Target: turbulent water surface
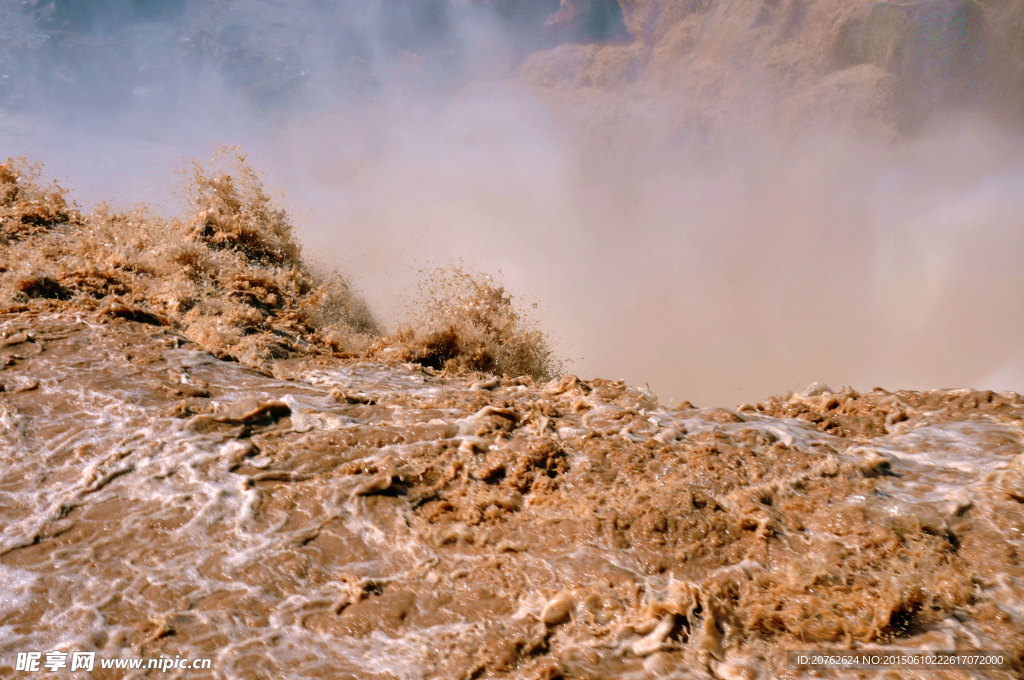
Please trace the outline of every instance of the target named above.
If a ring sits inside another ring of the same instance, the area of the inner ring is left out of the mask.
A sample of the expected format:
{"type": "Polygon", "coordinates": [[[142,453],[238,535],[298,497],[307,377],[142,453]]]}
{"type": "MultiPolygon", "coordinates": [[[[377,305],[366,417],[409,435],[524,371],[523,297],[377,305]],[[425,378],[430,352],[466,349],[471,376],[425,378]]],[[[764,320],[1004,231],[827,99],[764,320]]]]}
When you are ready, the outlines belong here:
{"type": "MultiPolygon", "coordinates": [[[[986,392],[833,392],[824,387],[735,409],[660,406],[649,392],[610,380],[448,379],[418,365],[389,366],[317,357],[279,361],[274,376],[216,359],[164,327],[103,314],[24,312],[0,316],[0,457],[0,576],[0,672],[12,678],[14,653],[27,650],[96,651],[99,656],[212,658],[212,677],[256,678],[667,677],[804,677],[786,667],[783,650],[854,646],[932,649],[1003,649],[1017,655],[1012,671],[936,672],[931,677],[1019,677],[1024,649],[1024,429],[1024,397],[986,392]]],[[[95,670],[93,677],[122,677],[126,672],[95,670]]],[[[893,671],[889,677],[919,677],[920,671],[893,671]]],[[[178,671],[178,677],[205,677],[201,671],[178,671]]]]}
{"type": "Polygon", "coordinates": [[[0,3],[0,677],[394,680],[569,679],[1024,678],[1024,267],[1024,0],[62,0],[0,3]],[[790,668],[787,650],[998,650],[1000,668],[790,668]],[[183,200],[168,202],[163,179],[184,153],[206,154],[214,141],[242,145],[299,200],[296,227],[237,146],[186,167],[183,200]],[[97,203],[123,186],[129,197],[153,197],[160,210],[97,203]],[[549,318],[534,325],[519,294],[551,304],[549,318]],[[73,668],[76,653],[94,654],[92,668],[73,668]],[[576,354],[579,379],[558,362],[576,354]],[[432,279],[410,271],[439,265],[432,279]]]}

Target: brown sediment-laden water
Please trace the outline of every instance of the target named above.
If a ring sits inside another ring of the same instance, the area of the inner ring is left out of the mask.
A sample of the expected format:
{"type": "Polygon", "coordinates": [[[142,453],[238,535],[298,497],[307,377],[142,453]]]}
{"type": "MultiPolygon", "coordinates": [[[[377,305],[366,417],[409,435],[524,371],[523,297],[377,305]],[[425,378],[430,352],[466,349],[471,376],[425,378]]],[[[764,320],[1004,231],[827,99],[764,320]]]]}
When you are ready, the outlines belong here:
{"type": "MultiPolygon", "coordinates": [[[[175,670],[176,677],[261,678],[735,678],[868,677],[875,672],[789,669],[785,652],[802,649],[1003,649],[1008,661],[1000,670],[886,670],[885,678],[1020,678],[1024,670],[1024,396],[1010,392],[831,390],[824,385],[732,409],[663,404],[648,390],[616,381],[560,375],[542,335],[526,326],[502,290],[462,274],[439,279],[450,295],[424,307],[419,324],[386,336],[343,281],[307,269],[286,219],[242,166],[233,176],[195,168],[193,215],[173,221],[103,209],[83,215],[18,162],[2,166],[0,291],[0,676],[31,677],[13,667],[20,651],[92,651],[102,658],[209,658],[210,671],[175,670]]],[[[97,669],[90,678],[153,677],[155,673],[97,669]]]]}
{"type": "MultiPolygon", "coordinates": [[[[0,164],[0,677],[151,678],[166,670],[103,667],[99,660],[205,659],[209,669],[171,668],[167,678],[570,679],[1023,678],[1024,655],[1024,397],[1014,392],[833,390],[822,384],[731,409],[662,403],[645,385],[565,374],[549,341],[495,281],[459,270],[441,270],[425,283],[407,325],[387,330],[343,276],[305,260],[290,221],[237,150],[226,149],[212,165],[187,168],[187,211],[177,218],[101,205],[84,212],[25,160],[0,164]],[[1000,668],[801,669],[789,666],[789,650],[999,650],[1000,668]],[[28,652],[95,653],[92,669],[22,670],[28,652]]],[[[546,250],[563,283],[581,279],[599,330],[646,321],[641,335],[665,337],[664,372],[700,371],[701,353],[678,349],[667,290],[698,288],[706,297],[694,331],[718,341],[779,316],[776,343],[865,359],[856,319],[883,335],[872,310],[856,317],[864,278],[900,318],[949,296],[953,312],[913,331],[921,345],[954,334],[961,352],[1006,354],[1017,287],[1015,183],[988,181],[1020,174],[1012,143],[1000,158],[938,126],[941,115],[980,113],[1019,130],[1024,72],[1024,5],[1014,1],[673,2],[668,0],[396,3],[97,3],[0,3],[0,107],[13,109],[40,95],[54,109],[160,129],[180,104],[188,128],[205,106],[232,126],[239,116],[203,74],[260,111],[296,115],[278,145],[305,145],[305,163],[366,201],[359,229],[383,228],[378,203],[413,223],[434,204],[419,196],[447,192],[470,203],[493,194],[506,213],[538,184],[561,186],[548,148],[510,124],[501,134],[455,121],[426,157],[424,172],[370,134],[365,162],[347,161],[345,145],[361,135],[309,102],[360,101],[374,112],[374,92],[427,80],[472,99],[473,80],[508,79],[571,120],[583,185],[598,179],[588,224],[548,242],[553,200],[535,225],[499,237],[546,250]],[[890,190],[894,200],[928,204],[918,224],[872,235],[856,215],[905,164],[899,146],[919,133],[936,145],[934,173],[890,190]],[[881,144],[865,146],[872,184],[839,162],[834,193],[814,180],[831,172],[833,128],[881,144]],[[822,129],[810,169],[756,149],[822,129]],[[702,175],[715,159],[733,184],[765,197],[734,218],[706,207],[744,202],[702,175]],[[507,22],[466,42],[457,25],[493,8],[507,22]],[[947,202],[944,171],[980,181],[969,203],[947,202]],[[856,320],[822,335],[821,307],[856,320]],[[658,245],[639,266],[618,256],[639,243],[658,245]],[[521,172],[528,182],[483,171],[495,159],[521,172]],[[955,279],[956,251],[981,261],[955,279]],[[363,29],[377,31],[383,63],[361,39],[363,29]],[[435,171],[468,149],[464,173],[435,171]],[[780,280],[778,271],[803,267],[822,275],[780,280]],[[471,45],[502,46],[508,56],[492,60],[471,45]],[[534,140],[540,160],[511,153],[534,140]],[[863,258],[833,262],[843,248],[863,258]],[[685,249],[693,259],[658,259],[685,249]],[[740,318],[743,305],[764,313],[740,318]]],[[[624,365],[647,360],[630,337],[624,365]]],[[[457,221],[460,210],[436,210],[438,220],[457,221]]],[[[724,361],[745,366],[737,344],[724,361]]],[[[418,116],[413,96],[396,106],[418,116]]]]}

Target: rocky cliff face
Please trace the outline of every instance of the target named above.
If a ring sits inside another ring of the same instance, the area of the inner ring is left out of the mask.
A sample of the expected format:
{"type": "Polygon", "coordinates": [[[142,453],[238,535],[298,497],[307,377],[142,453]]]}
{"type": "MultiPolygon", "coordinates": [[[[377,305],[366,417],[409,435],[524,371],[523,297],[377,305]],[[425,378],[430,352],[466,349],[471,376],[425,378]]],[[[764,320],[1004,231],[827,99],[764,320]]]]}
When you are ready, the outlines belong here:
{"type": "Polygon", "coordinates": [[[793,128],[837,123],[884,137],[915,130],[935,116],[966,108],[1019,124],[1024,114],[1021,96],[1023,3],[934,0],[912,3],[847,0],[808,3],[798,1],[726,2],[654,0],[623,1],[624,20],[632,42],[612,44],[571,44],[530,55],[522,71],[527,81],[554,92],[589,90],[619,93],[629,87],[679,127],[690,127],[739,116],[764,125],[793,128]]]}
{"type": "Polygon", "coordinates": [[[181,0],[160,3],[143,0],[58,0],[48,3],[5,2],[0,5],[3,27],[0,31],[0,105],[8,107],[39,105],[69,109],[91,108],[107,114],[140,105],[158,109],[188,97],[200,78],[211,76],[261,110],[289,108],[314,84],[341,96],[355,97],[376,91],[390,63],[427,60],[431,77],[461,73],[469,34],[484,32],[517,50],[531,51],[569,40],[598,40],[623,34],[622,13],[615,0],[568,2],[560,8],[558,0],[472,0],[468,2],[441,0],[356,1],[352,2],[299,0],[292,2],[181,0]]]}
{"type": "Polygon", "coordinates": [[[511,67],[525,59],[522,75],[532,84],[557,89],[644,87],[686,99],[682,120],[718,116],[720,111],[742,109],[744,100],[767,92],[776,102],[769,115],[791,125],[825,117],[885,135],[910,130],[950,107],[982,108],[1012,122],[1024,117],[1020,94],[1024,68],[1024,6],[1013,1],[933,0],[911,3],[856,0],[729,2],[690,0],[402,0],[398,2],[242,2],[110,0],[62,1],[47,3],[4,3],[0,43],[0,103],[7,108],[42,104],[74,113],[122,111],[135,108],[159,112],[188,100],[202,79],[212,79],[261,110],[295,108],[312,92],[347,99],[371,96],[394,74],[455,89],[474,77],[473,62],[490,49],[509,48],[511,67]]]}

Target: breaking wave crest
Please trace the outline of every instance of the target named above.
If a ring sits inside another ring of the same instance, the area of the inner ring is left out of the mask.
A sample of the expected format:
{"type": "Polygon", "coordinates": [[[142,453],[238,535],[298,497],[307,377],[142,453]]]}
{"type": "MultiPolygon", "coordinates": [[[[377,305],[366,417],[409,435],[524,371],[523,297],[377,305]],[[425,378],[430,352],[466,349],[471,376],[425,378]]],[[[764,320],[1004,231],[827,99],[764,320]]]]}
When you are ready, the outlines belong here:
{"type": "Polygon", "coordinates": [[[193,160],[185,172],[189,213],[169,220],[140,207],[121,212],[102,204],[87,215],[74,209],[61,185],[42,183],[40,166],[12,158],[0,166],[0,205],[4,251],[0,258],[0,313],[33,310],[88,311],[170,325],[217,357],[269,370],[275,360],[320,353],[416,363],[451,373],[471,371],[548,379],[559,367],[545,336],[514,308],[511,296],[484,275],[472,275],[459,268],[438,270],[428,277],[409,324],[388,335],[370,309],[341,275],[307,265],[287,213],[270,198],[259,176],[238,148],[223,148],[208,166],[193,160]]]}

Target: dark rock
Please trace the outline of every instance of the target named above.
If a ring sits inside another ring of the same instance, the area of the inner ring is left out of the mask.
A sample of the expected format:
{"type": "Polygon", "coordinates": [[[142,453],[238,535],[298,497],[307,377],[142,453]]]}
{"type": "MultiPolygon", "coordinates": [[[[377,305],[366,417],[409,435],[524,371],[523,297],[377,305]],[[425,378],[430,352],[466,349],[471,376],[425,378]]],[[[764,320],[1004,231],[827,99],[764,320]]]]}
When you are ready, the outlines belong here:
{"type": "Polygon", "coordinates": [[[73,30],[78,32],[106,34],[118,31],[140,21],[168,21],[176,18],[184,12],[187,0],[54,0],[48,11],[39,15],[39,23],[43,28],[73,30]]]}
{"type": "Polygon", "coordinates": [[[206,96],[193,97],[194,92],[224,85],[260,113],[282,112],[302,105],[307,92],[362,96],[382,91],[384,78],[407,79],[454,91],[472,77],[491,47],[491,36],[500,34],[498,53],[509,55],[508,63],[497,68],[511,68],[520,56],[561,43],[602,41],[627,35],[619,0],[391,0],[363,4],[342,0],[220,0],[59,0],[24,2],[0,0],[0,106],[29,108],[64,116],[71,124],[122,129],[126,123],[150,131],[159,129],[162,121],[202,105],[206,96]]]}
{"type": "Polygon", "coordinates": [[[622,9],[618,0],[562,0],[560,8],[549,17],[545,25],[545,32],[557,42],[594,42],[608,40],[627,35],[627,31],[624,23],[622,9]]]}

